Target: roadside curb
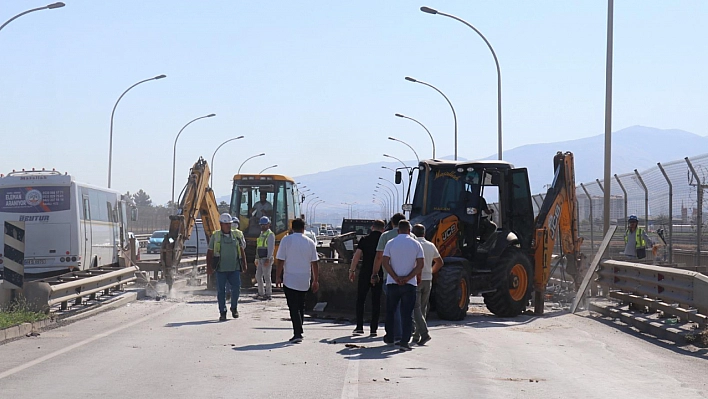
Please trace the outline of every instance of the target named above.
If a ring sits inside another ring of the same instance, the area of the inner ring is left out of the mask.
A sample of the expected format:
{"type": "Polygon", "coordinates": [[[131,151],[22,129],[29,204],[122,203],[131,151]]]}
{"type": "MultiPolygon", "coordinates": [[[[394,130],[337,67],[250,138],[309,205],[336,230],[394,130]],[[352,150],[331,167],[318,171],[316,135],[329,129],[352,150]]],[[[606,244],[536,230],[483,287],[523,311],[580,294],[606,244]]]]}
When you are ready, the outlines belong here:
{"type": "Polygon", "coordinates": [[[24,323],[3,329],[0,329],[0,345],[10,341],[37,333],[51,326],[54,326],[59,323],[69,323],[81,320],[95,315],[101,312],[117,308],[131,302],[141,299],[145,297],[145,289],[140,289],[134,291],[126,292],[105,302],[92,305],[91,307],[73,314],[61,315],[57,317],[52,317],[42,320],[30,323],[24,323]]]}

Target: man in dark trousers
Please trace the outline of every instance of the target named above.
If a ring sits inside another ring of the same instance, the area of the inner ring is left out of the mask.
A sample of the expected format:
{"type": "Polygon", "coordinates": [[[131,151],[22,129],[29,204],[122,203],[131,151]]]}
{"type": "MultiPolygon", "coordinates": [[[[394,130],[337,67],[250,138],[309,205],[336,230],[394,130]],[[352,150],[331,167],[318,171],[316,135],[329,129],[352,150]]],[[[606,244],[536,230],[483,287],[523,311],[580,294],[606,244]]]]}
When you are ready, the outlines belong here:
{"type": "Polygon", "coordinates": [[[364,310],[367,293],[371,289],[371,296],[372,310],[370,326],[370,336],[375,337],[377,333],[380,311],[380,301],[381,297],[383,272],[379,270],[378,277],[378,281],[372,283],[372,277],[377,245],[385,226],[383,220],[375,220],[372,225],[370,234],[361,239],[353,256],[349,272],[349,281],[354,282],[356,271],[359,261],[363,259],[362,266],[359,271],[358,281],[356,309],[356,327],[353,332],[354,335],[360,335],[364,334],[363,326],[364,320],[364,310]]]}
{"type": "Polygon", "coordinates": [[[282,283],[288,306],[293,327],[294,335],[289,341],[296,344],[303,340],[303,328],[306,294],[311,287],[313,294],[319,289],[318,276],[318,256],[315,243],[304,235],[305,222],[299,218],[292,221],[292,233],[281,240],[276,257],[276,284],[282,283]],[[312,283],[310,279],[312,275],[312,283]]]}

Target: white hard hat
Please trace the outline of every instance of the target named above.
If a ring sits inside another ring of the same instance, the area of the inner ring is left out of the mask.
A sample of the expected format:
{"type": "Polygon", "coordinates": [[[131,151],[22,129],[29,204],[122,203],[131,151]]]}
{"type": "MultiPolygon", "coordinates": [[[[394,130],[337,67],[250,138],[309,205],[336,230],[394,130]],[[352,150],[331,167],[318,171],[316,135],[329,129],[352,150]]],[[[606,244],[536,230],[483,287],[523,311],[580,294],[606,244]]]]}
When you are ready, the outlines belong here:
{"type": "Polygon", "coordinates": [[[219,222],[222,223],[226,223],[231,224],[232,222],[232,218],[230,214],[228,213],[222,213],[219,218],[219,222]]]}

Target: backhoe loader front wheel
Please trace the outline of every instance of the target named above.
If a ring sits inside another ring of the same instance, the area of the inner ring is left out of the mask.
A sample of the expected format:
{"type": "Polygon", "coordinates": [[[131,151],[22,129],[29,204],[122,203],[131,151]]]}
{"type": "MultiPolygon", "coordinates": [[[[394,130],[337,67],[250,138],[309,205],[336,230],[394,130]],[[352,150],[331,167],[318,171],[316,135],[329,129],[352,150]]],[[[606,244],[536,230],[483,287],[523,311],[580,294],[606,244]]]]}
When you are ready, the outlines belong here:
{"type": "Polygon", "coordinates": [[[497,291],[484,294],[484,301],[488,309],[497,316],[504,317],[514,317],[524,312],[530,298],[532,283],[532,271],[531,264],[527,256],[516,250],[512,250],[503,256],[493,270],[491,284],[497,291]]]}
{"type": "Polygon", "coordinates": [[[435,298],[436,310],[439,318],[446,320],[462,320],[465,318],[469,305],[470,288],[469,283],[469,274],[464,265],[457,263],[450,263],[443,266],[438,273],[435,284],[435,298]]]}

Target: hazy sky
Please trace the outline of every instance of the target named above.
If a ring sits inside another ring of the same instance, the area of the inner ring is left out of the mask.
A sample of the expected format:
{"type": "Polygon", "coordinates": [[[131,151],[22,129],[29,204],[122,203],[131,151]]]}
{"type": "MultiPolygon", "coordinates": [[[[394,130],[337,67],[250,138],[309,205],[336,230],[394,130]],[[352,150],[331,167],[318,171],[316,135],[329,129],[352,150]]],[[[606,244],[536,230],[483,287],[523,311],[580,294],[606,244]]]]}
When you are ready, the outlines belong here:
{"type": "MultiPolygon", "coordinates": [[[[604,127],[606,1],[462,1],[248,1],[66,0],[66,7],[26,14],[0,30],[0,136],[2,140],[1,174],[20,168],[56,168],[74,175],[78,181],[107,186],[110,113],[119,95],[135,82],[164,73],[168,78],[136,86],[121,101],[115,114],[112,187],[123,192],[144,189],[159,204],[170,200],[173,142],[182,125],[199,116],[215,112],[217,117],[197,121],[184,130],[177,145],[177,186],[181,189],[191,165],[202,155],[209,161],[219,143],[242,134],[246,138],[226,144],[215,157],[215,190],[217,197],[229,194],[230,178],[246,158],[265,151],[268,155],[249,161],[242,171],[254,173],[273,164],[280,165],[271,171],[296,176],[345,166],[387,160],[380,155],[387,152],[405,160],[415,159],[409,148],[385,138],[390,135],[410,143],[422,157],[431,157],[430,137],[416,123],[393,116],[402,112],[424,123],[435,137],[438,157],[454,154],[453,120],[449,106],[434,89],[403,80],[408,75],[435,85],[450,98],[458,114],[459,156],[471,159],[497,154],[496,73],[492,56],[481,38],[458,21],[418,11],[423,4],[468,20],[488,38],[498,55],[502,73],[504,149],[537,142],[551,142],[602,134],[604,127]]],[[[613,131],[632,125],[682,129],[701,135],[708,135],[707,1],[615,0],[614,108],[613,131]]],[[[27,9],[45,5],[49,0],[3,0],[0,4],[0,23],[27,9]]]]}

